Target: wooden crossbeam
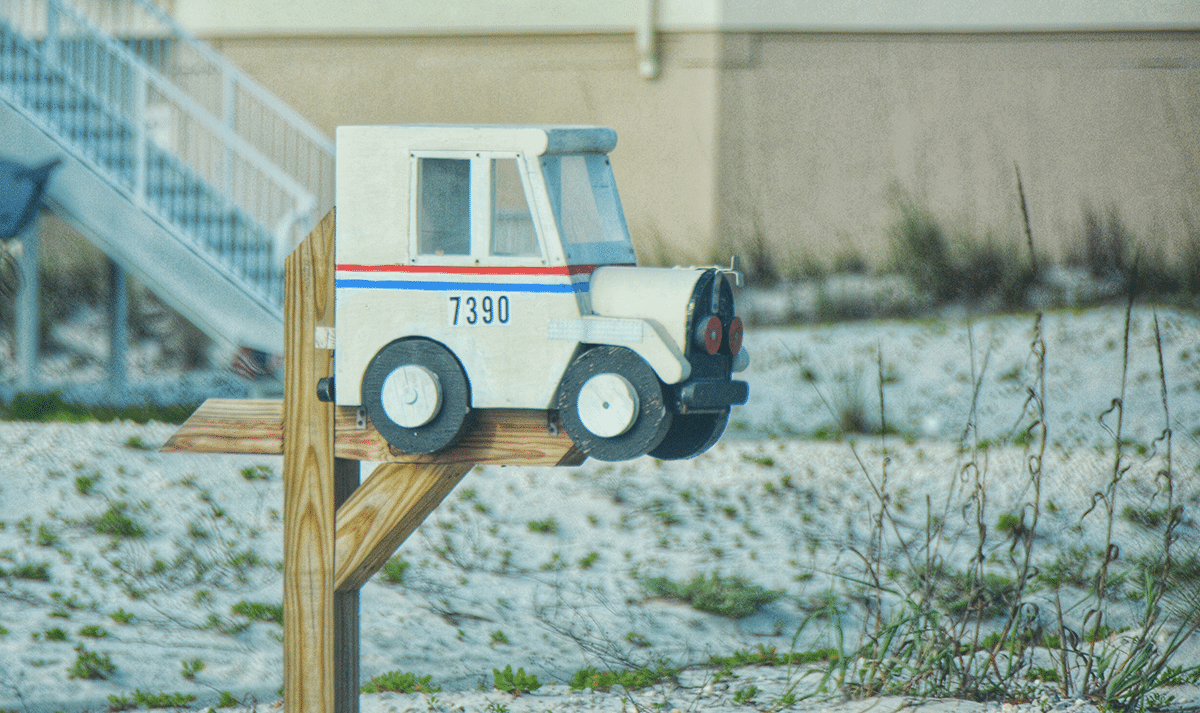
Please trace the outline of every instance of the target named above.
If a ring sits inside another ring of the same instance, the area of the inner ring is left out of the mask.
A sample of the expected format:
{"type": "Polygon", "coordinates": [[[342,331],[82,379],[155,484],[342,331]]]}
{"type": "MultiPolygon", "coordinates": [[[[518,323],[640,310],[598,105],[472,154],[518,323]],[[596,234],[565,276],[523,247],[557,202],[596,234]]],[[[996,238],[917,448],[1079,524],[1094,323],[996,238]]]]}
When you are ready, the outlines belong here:
{"type": "MultiPolygon", "coordinates": [[[[457,444],[437,454],[407,454],[392,448],[367,419],[364,427],[359,426],[357,408],[338,407],[334,409],[334,449],[336,458],[394,463],[425,464],[467,463],[535,466],[578,465],[585,458],[562,428],[556,412],[533,410],[495,409],[473,411],[474,421],[457,444]]],[[[283,453],[283,402],[276,400],[209,399],[178,429],[160,450],[166,452],[198,452],[278,455],[283,453]]]]}

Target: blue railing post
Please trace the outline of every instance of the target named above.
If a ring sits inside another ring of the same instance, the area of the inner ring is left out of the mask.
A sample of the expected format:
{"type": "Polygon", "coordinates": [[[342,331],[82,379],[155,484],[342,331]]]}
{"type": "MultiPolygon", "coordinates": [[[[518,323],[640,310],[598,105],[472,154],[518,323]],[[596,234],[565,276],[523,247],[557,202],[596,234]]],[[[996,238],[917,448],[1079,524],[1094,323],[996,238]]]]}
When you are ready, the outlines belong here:
{"type": "Polygon", "coordinates": [[[15,333],[17,357],[17,382],[19,390],[34,390],[38,382],[40,302],[40,245],[36,213],[34,218],[25,226],[20,241],[22,250],[18,260],[20,275],[20,284],[18,288],[15,333]]]}
{"type": "Polygon", "coordinates": [[[131,111],[129,119],[133,127],[134,155],[133,193],[138,203],[145,205],[147,196],[146,191],[148,151],[147,120],[146,112],[148,96],[148,73],[144,65],[133,64],[131,111]]]}

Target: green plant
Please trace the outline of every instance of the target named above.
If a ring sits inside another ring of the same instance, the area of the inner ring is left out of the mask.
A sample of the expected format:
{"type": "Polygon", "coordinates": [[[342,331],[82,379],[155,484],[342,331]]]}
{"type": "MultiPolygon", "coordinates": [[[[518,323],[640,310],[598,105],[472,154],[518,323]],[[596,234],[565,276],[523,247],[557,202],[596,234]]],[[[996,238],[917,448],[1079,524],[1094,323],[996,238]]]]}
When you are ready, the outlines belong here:
{"type": "Polygon", "coordinates": [[[125,442],[125,447],[135,450],[153,450],[153,446],[147,444],[140,436],[134,435],[127,438],[125,442]]]}
{"type": "Polygon", "coordinates": [[[46,641],[64,642],[68,640],[68,635],[66,631],[59,627],[55,627],[42,632],[42,636],[46,641]]]}
{"type": "Polygon", "coordinates": [[[559,526],[555,518],[552,516],[542,520],[532,520],[527,522],[528,529],[532,532],[544,534],[557,534],[559,531],[559,526]]]}
{"type": "Polygon", "coordinates": [[[79,630],[78,635],[89,638],[104,638],[110,635],[108,631],[97,625],[86,625],[79,630]]]}
{"type": "Polygon", "coordinates": [[[109,616],[113,621],[122,624],[129,624],[134,618],[134,614],[127,612],[122,608],[120,608],[115,612],[111,613],[109,616]]]}
{"type": "Polygon", "coordinates": [[[591,568],[598,560],[600,556],[598,552],[593,551],[581,558],[578,563],[580,568],[586,570],[591,568]]]}
{"type": "Polygon", "coordinates": [[[410,568],[411,564],[403,559],[399,556],[394,556],[387,561],[382,568],[384,581],[399,585],[404,584],[406,571],[410,568]]]}
{"type": "Polygon", "coordinates": [[[183,423],[196,409],[199,404],[174,404],[170,405],[142,404],[127,406],[90,405],[67,402],[59,392],[38,393],[30,392],[18,392],[9,403],[0,405],[0,419],[14,421],[52,422],[57,421],[77,423],[93,421],[106,422],[125,420],[143,424],[153,421],[175,424],[183,423]]]}
{"type": "Polygon", "coordinates": [[[205,662],[199,658],[181,661],[181,676],[185,679],[191,681],[195,680],[197,674],[201,672],[206,666],[205,662]]]}
{"type": "Polygon", "coordinates": [[[18,578],[32,581],[51,582],[51,576],[48,563],[44,562],[26,562],[19,565],[10,572],[11,576],[18,578]]]}
{"type": "Polygon", "coordinates": [[[220,708],[229,708],[241,705],[241,703],[233,694],[228,691],[222,691],[221,690],[217,707],[220,708]]]}
{"type": "Polygon", "coordinates": [[[498,690],[517,696],[537,690],[542,686],[535,675],[526,674],[521,667],[514,673],[510,664],[504,670],[494,669],[494,687],[498,690]]]}
{"type": "Polygon", "coordinates": [[[174,708],[184,708],[197,698],[192,694],[162,692],[156,694],[135,689],[132,699],[124,696],[114,695],[108,695],[111,711],[122,711],[140,707],[151,709],[174,708]]]}
{"type": "Polygon", "coordinates": [[[782,591],[766,589],[737,575],[725,576],[714,572],[711,576],[697,575],[687,583],[677,583],[665,577],[654,577],[643,580],[642,584],[650,596],[686,602],[695,609],[731,618],[743,618],[756,612],[760,607],[777,599],[783,595],[782,591]]]}
{"type": "Polygon", "coordinates": [[[736,704],[741,705],[748,705],[752,703],[754,699],[760,691],[755,685],[749,685],[744,687],[740,688],[735,691],[733,699],[736,704]]]}
{"type": "Polygon", "coordinates": [[[59,537],[57,533],[51,528],[45,524],[39,524],[37,531],[37,542],[40,547],[51,547],[58,543],[59,537]]]}
{"type": "Polygon", "coordinates": [[[246,467],[241,470],[241,474],[242,478],[248,481],[257,481],[255,480],[265,481],[269,480],[273,472],[271,466],[261,465],[250,466],[246,467]]]}
{"type": "Polygon", "coordinates": [[[591,667],[586,667],[575,671],[569,683],[570,687],[575,690],[591,689],[599,691],[607,691],[618,685],[628,691],[640,690],[665,681],[675,681],[681,669],[660,664],[655,668],[641,668],[616,671],[602,670],[591,667]]]}
{"type": "Polygon", "coordinates": [[[242,600],[231,606],[231,613],[244,617],[252,621],[273,622],[282,626],[284,618],[283,605],[242,600]]]}
{"type": "Polygon", "coordinates": [[[509,645],[510,641],[509,640],[502,630],[497,630],[490,635],[490,645],[494,646],[497,645],[509,645]]]}
{"type": "Polygon", "coordinates": [[[75,478],[75,487],[78,493],[85,496],[92,494],[96,483],[99,479],[99,474],[97,473],[90,476],[86,475],[80,475],[75,478]]]}
{"type": "Polygon", "coordinates": [[[127,538],[134,539],[144,537],[147,531],[126,513],[129,508],[129,504],[122,501],[113,501],[102,515],[90,517],[86,521],[97,534],[107,535],[116,538],[127,538]]]}
{"type": "Polygon", "coordinates": [[[432,676],[419,677],[409,672],[393,671],[373,677],[361,686],[361,692],[366,693],[388,692],[407,693],[435,693],[443,690],[438,686],[432,684],[432,676]]]}
{"type": "Polygon", "coordinates": [[[89,680],[106,680],[116,672],[116,666],[112,662],[108,654],[89,651],[81,644],[74,648],[78,657],[68,672],[70,678],[89,680]]]}

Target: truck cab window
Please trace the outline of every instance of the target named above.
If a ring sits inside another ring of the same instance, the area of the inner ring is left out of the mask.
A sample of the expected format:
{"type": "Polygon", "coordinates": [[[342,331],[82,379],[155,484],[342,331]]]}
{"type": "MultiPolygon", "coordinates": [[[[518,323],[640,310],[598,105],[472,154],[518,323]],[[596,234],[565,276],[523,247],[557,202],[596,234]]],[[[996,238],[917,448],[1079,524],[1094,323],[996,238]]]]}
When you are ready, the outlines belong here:
{"type": "Polygon", "coordinates": [[[491,202],[492,208],[490,254],[500,256],[527,257],[540,255],[534,225],[516,159],[491,159],[491,202]]]}
{"type": "Polygon", "coordinates": [[[465,159],[419,158],[417,166],[417,209],[416,224],[418,253],[422,255],[468,255],[470,251],[470,161],[465,159]]]}

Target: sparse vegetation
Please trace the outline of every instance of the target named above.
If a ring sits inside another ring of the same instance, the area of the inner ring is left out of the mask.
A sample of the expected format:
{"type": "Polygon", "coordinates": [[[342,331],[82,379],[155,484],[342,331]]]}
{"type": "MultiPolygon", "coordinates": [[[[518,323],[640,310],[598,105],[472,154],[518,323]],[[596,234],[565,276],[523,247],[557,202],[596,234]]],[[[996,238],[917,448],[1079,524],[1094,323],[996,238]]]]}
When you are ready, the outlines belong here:
{"type": "Polygon", "coordinates": [[[361,686],[361,692],[366,693],[391,692],[402,693],[436,693],[442,691],[441,687],[432,684],[432,676],[425,676],[421,677],[409,672],[393,671],[373,677],[361,686]]]}
{"type": "Polygon", "coordinates": [[[527,523],[528,529],[532,532],[543,534],[557,534],[559,530],[559,526],[557,520],[552,516],[542,520],[532,520],[527,523]]]}
{"type": "Polygon", "coordinates": [[[643,580],[642,584],[649,596],[677,600],[686,603],[698,610],[731,618],[743,618],[756,612],[760,607],[781,597],[785,593],[777,590],[768,590],[737,575],[725,576],[715,572],[708,576],[699,574],[686,583],[677,583],[665,577],[653,577],[643,580]]]}
{"type": "Polygon", "coordinates": [[[387,561],[382,569],[382,577],[387,582],[393,584],[401,585],[405,583],[405,574],[412,564],[398,556],[394,556],[387,561]]]}
{"type": "Polygon", "coordinates": [[[79,423],[93,421],[108,423],[113,421],[126,420],[142,424],[157,421],[167,423],[182,423],[195,411],[197,404],[169,405],[141,404],[121,407],[102,405],[89,405],[67,402],[59,392],[44,393],[18,392],[9,403],[0,404],[0,421],[64,422],[79,423]]]}
{"type": "Polygon", "coordinates": [[[242,600],[231,606],[231,613],[253,621],[270,622],[283,626],[284,613],[282,605],[242,600]]]}
{"type": "Polygon", "coordinates": [[[132,698],[118,695],[112,695],[108,696],[111,711],[123,711],[141,707],[149,709],[178,708],[184,708],[197,698],[192,694],[162,692],[158,693],[145,692],[135,688],[132,698]]]}
{"type": "Polygon", "coordinates": [[[110,678],[116,671],[116,666],[107,654],[90,651],[81,644],[75,648],[77,657],[69,672],[69,678],[89,680],[102,680],[110,678]]]}
{"type": "Polygon", "coordinates": [[[526,674],[523,668],[518,668],[516,672],[513,671],[511,665],[507,665],[503,670],[493,668],[494,687],[498,690],[517,696],[535,691],[541,687],[536,675],[526,674]]]}
{"type": "Polygon", "coordinates": [[[128,515],[129,504],[122,501],[114,501],[109,503],[109,508],[102,514],[88,519],[88,523],[96,533],[116,538],[140,538],[146,536],[146,530],[128,515]]]}

